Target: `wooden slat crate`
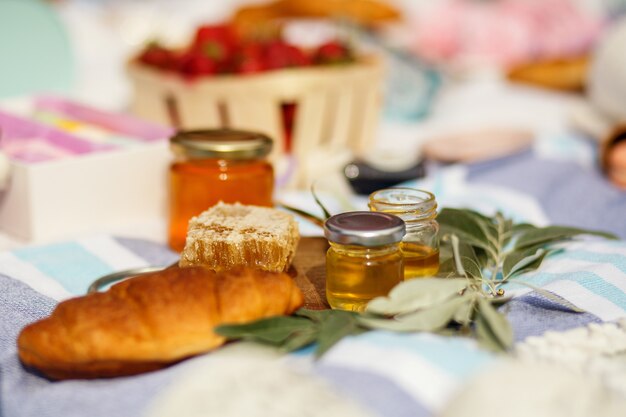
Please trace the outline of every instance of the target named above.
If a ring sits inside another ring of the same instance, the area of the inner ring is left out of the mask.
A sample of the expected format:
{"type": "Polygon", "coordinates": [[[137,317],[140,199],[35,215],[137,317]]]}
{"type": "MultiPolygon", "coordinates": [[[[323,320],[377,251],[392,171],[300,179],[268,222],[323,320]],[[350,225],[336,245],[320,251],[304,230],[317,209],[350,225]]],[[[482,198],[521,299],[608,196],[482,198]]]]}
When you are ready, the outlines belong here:
{"type": "MultiPolygon", "coordinates": [[[[190,81],[174,74],[169,74],[135,63],[129,64],[128,69],[134,88],[132,111],[139,116],[152,121],[172,124],[183,129],[230,127],[264,132],[276,141],[270,158],[275,164],[286,155],[286,139],[283,131],[281,105],[286,104],[296,104],[296,109],[291,148],[297,160],[302,162],[314,150],[324,149],[328,154],[349,150],[355,155],[359,155],[370,147],[373,141],[381,102],[382,76],[382,67],[379,61],[373,58],[367,58],[356,63],[342,66],[312,67],[280,70],[251,75],[224,75],[190,81]]],[[[291,181],[292,186],[307,187],[313,179],[314,173],[299,170],[291,181]]]]}

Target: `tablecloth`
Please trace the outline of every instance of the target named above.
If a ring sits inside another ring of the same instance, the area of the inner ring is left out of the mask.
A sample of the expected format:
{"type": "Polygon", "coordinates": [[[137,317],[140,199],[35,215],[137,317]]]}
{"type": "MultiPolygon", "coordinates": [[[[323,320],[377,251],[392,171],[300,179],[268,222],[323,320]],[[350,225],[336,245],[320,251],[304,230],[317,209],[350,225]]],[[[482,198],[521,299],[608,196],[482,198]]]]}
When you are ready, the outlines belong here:
{"type": "MultiPolygon", "coordinates": [[[[174,387],[179,377],[194,368],[193,359],[160,371],[138,376],[108,380],[52,382],[23,369],[16,356],[15,338],[23,326],[50,313],[58,300],[83,293],[94,278],[111,271],[145,265],[168,265],[177,256],[160,245],[138,240],[99,236],[92,238],[18,250],[0,254],[1,273],[0,278],[0,409],[3,416],[62,416],[102,415],[133,416],[146,414],[159,398],[174,387]]],[[[290,356],[309,363],[304,372],[322,380],[330,392],[337,392],[363,406],[374,416],[429,416],[441,410],[466,380],[496,360],[495,355],[479,348],[471,340],[424,334],[399,334],[376,331],[344,339],[319,361],[313,361],[307,350],[290,356]]],[[[548,258],[541,271],[524,276],[525,280],[544,287],[587,310],[582,314],[571,313],[532,292],[520,294],[503,308],[513,326],[516,340],[520,341],[548,330],[564,330],[626,316],[626,244],[618,241],[587,240],[567,245],[559,254],[548,258]]]]}
{"type": "MultiPolygon", "coordinates": [[[[318,361],[313,360],[310,349],[284,356],[273,353],[267,361],[254,348],[230,355],[231,347],[186,361],[166,369],[142,375],[108,380],[51,382],[22,368],[16,356],[15,338],[23,326],[48,314],[59,300],[84,293],[92,280],[106,273],[135,267],[172,264],[178,257],[162,245],[148,241],[103,235],[0,253],[0,417],[53,416],[165,416],[170,409],[164,401],[173,396],[188,395],[189,415],[214,415],[227,416],[252,415],[315,415],[430,416],[440,413],[472,379],[503,359],[478,347],[472,340],[425,334],[403,334],[375,331],[343,339],[318,361]]],[[[626,194],[611,187],[601,176],[584,141],[567,142],[566,152],[558,151],[560,141],[558,137],[547,146],[543,144],[531,151],[503,160],[467,166],[453,166],[437,169],[428,178],[407,184],[433,190],[441,206],[469,206],[489,213],[497,209],[516,219],[540,224],[557,223],[608,230],[626,238],[626,194]]],[[[626,242],[585,238],[561,245],[563,250],[546,258],[541,269],[518,278],[548,290],[584,309],[585,313],[571,313],[527,288],[513,283],[504,288],[516,297],[502,308],[513,327],[516,343],[532,340],[548,331],[562,332],[582,326],[613,322],[626,317],[626,242]]],[[[365,202],[355,199],[355,207],[365,202]]]]}

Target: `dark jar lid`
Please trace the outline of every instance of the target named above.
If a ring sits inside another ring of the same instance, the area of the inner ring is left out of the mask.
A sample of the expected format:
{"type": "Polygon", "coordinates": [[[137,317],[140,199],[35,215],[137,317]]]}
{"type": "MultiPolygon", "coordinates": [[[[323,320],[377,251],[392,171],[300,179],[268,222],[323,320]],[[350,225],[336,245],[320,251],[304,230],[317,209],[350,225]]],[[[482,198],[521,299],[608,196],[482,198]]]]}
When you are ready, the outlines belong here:
{"type": "Polygon", "coordinates": [[[271,152],[273,144],[272,139],[262,133],[228,129],[210,129],[208,130],[196,130],[180,131],[170,139],[170,143],[173,150],[176,154],[196,159],[207,158],[235,159],[239,160],[263,158],[271,152]]]}
{"type": "Polygon", "coordinates": [[[340,244],[372,247],[386,245],[400,242],[405,234],[405,222],[397,216],[386,213],[365,211],[355,211],[338,214],[329,218],[325,223],[324,228],[325,236],[329,241],[340,244]]]}

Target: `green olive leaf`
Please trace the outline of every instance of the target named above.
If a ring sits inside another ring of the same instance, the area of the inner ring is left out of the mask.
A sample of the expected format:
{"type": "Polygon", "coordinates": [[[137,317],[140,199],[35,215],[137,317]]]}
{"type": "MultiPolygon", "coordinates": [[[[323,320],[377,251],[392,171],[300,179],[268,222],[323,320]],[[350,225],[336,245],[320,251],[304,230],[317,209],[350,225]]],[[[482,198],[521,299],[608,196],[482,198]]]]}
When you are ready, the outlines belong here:
{"type": "Polygon", "coordinates": [[[476,256],[476,258],[481,269],[481,270],[488,267],[490,263],[490,256],[486,251],[482,249],[477,247],[473,247],[474,252],[476,256]]]}
{"type": "Polygon", "coordinates": [[[286,352],[291,352],[302,348],[312,344],[318,339],[319,330],[317,327],[311,326],[310,328],[306,328],[290,335],[288,339],[282,344],[281,349],[286,352]]]}
{"type": "Polygon", "coordinates": [[[488,323],[482,314],[478,312],[475,319],[475,332],[474,334],[480,346],[488,350],[495,352],[502,352],[506,350],[500,343],[498,339],[491,329],[488,323]]]}
{"type": "Polygon", "coordinates": [[[324,227],[325,220],[313,214],[306,211],[281,202],[276,202],[274,206],[282,208],[288,211],[290,211],[299,216],[322,228],[324,227]]]}
{"type": "MultiPolygon", "coordinates": [[[[493,223],[494,218],[493,217],[489,217],[477,211],[470,209],[462,209],[470,215],[474,216],[474,217],[479,219],[484,222],[489,223],[493,223]]],[[[496,216],[500,215],[501,217],[501,212],[496,212],[496,216]]]]}
{"type": "Polygon", "coordinates": [[[219,325],[214,330],[215,332],[230,339],[238,339],[255,340],[264,343],[279,345],[283,343],[295,333],[308,330],[314,325],[311,321],[305,318],[286,316],[278,316],[263,319],[244,324],[219,325]]]}
{"type": "Polygon", "coordinates": [[[503,305],[507,303],[513,299],[513,297],[505,296],[497,296],[493,298],[490,298],[489,300],[493,306],[498,307],[503,305]]]}
{"type": "Polygon", "coordinates": [[[533,289],[536,292],[547,299],[573,312],[578,313],[584,313],[585,311],[569,301],[554,293],[548,290],[536,286],[524,281],[516,280],[515,283],[526,286],[533,289]]]}
{"type": "Polygon", "coordinates": [[[319,333],[317,339],[318,345],[315,353],[316,357],[320,357],[334,345],[345,336],[362,332],[356,319],[356,313],[338,310],[332,310],[332,314],[327,315],[326,319],[320,323],[319,333]]]}
{"type": "Polygon", "coordinates": [[[472,322],[472,318],[474,310],[475,303],[476,303],[475,299],[468,297],[462,297],[465,299],[465,303],[460,306],[455,313],[452,319],[459,324],[467,326],[472,322]]]}
{"type": "Polygon", "coordinates": [[[347,335],[360,333],[366,330],[359,326],[356,317],[356,313],[338,310],[327,310],[319,311],[302,309],[297,311],[297,316],[282,316],[267,318],[244,324],[234,325],[224,325],[216,327],[215,331],[219,334],[225,336],[231,340],[245,339],[280,347],[284,351],[292,351],[317,342],[316,357],[323,355],[333,345],[347,335]]]}
{"type": "Polygon", "coordinates": [[[402,282],[392,289],[387,297],[378,297],[369,302],[366,308],[366,312],[385,316],[408,313],[416,310],[433,306],[438,304],[458,294],[469,285],[467,280],[458,278],[454,279],[436,278],[421,278],[402,282]]]}
{"type": "Polygon", "coordinates": [[[511,226],[511,233],[514,235],[520,234],[527,231],[539,229],[538,227],[528,223],[518,223],[511,226]]]}
{"type": "Polygon", "coordinates": [[[492,228],[488,219],[478,213],[469,210],[445,208],[437,215],[437,220],[440,225],[442,236],[446,234],[456,234],[464,243],[483,248],[488,251],[493,251],[493,237],[490,232],[492,228]]]}
{"type": "Polygon", "coordinates": [[[501,213],[498,212],[494,218],[490,218],[482,214],[472,210],[466,210],[468,215],[474,218],[477,224],[482,230],[487,238],[487,240],[493,248],[498,248],[499,242],[500,234],[504,232],[503,226],[501,227],[505,220],[501,213]]]}
{"type": "Polygon", "coordinates": [[[482,249],[489,252],[493,252],[493,248],[489,244],[487,240],[482,240],[476,237],[469,234],[463,230],[446,225],[442,225],[440,228],[440,235],[443,238],[448,235],[456,235],[460,240],[466,244],[482,249]]]}
{"type": "Polygon", "coordinates": [[[440,262],[439,270],[436,276],[440,278],[447,278],[458,277],[459,275],[456,270],[454,263],[454,258],[448,258],[444,261],[440,262]]]}
{"type": "Polygon", "coordinates": [[[448,208],[443,208],[436,218],[441,227],[447,227],[459,230],[481,242],[487,242],[488,237],[480,225],[476,215],[467,210],[448,208]]]}
{"type": "Polygon", "coordinates": [[[455,270],[461,276],[476,278],[482,278],[482,273],[481,266],[474,250],[471,245],[463,244],[461,243],[456,235],[452,234],[449,238],[451,244],[455,270]]]}
{"type": "Polygon", "coordinates": [[[526,249],[516,250],[507,255],[503,262],[502,271],[505,279],[519,273],[526,272],[538,269],[546,255],[550,252],[549,251],[540,247],[534,246],[526,249]]]}
{"type": "Polygon", "coordinates": [[[450,237],[455,268],[457,273],[461,276],[469,277],[468,273],[466,272],[463,264],[459,246],[460,246],[459,240],[457,235],[453,234],[450,237]]]}
{"type": "Polygon", "coordinates": [[[452,319],[459,308],[461,308],[466,301],[465,297],[459,296],[440,303],[420,310],[416,312],[397,316],[393,319],[383,319],[374,317],[362,316],[357,319],[360,325],[370,328],[382,329],[405,332],[428,331],[432,331],[440,329],[446,326],[452,319]]]}
{"type": "Polygon", "coordinates": [[[314,310],[301,308],[294,313],[296,316],[309,318],[315,322],[321,322],[327,319],[328,317],[336,312],[335,310],[314,310]]]}
{"type": "Polygon", "coordinates": [[[608,239],[618,239],[614,234],[604,232],[581,229],[577,228],[560,226],[549,226],[542,228],[527,228],[518,238],[515,243],[515,249],[520,249],[529,247],[540,244],[547,244],[572,238],[578,235],[594,235],[607,238],[608,239]]]}
{"type": "Polygon", "coordinates": [[[482,297],[478,299],[479,316],[483,322],[481,326],[487,326],[481,330],[484,331],[488,331],[492,333],[495,339],[502,349],[507,349],[513,344],[513,332],[511,327],[505,316],[498,312],[487,299],[482,297]]]}
{"type": "Polygon", "coordinates": [[[323,204],[317,195],[315,191],[315,184],[311,184],[311,192],[315,202],[320,208],[322,211],[324,216],[324,220],[326,220],[331,217],[330,213],[323,204]]]}

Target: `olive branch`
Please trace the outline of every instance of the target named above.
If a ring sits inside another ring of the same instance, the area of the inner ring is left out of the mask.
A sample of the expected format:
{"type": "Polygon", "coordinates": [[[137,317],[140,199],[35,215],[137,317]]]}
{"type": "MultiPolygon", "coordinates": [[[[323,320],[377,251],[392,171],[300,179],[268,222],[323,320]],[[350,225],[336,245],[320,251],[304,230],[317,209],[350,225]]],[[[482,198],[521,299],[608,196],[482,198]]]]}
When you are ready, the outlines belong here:
{"type": "MultiPolygon", "coordinates": [[[[502,286],[510,281],[530,287],[540,295],[566,308],[573,313],[582,311],[575,305],[553,293],[514,278],[538,269],[546,257],[559,250],[552,245],[584,235],[595,235],[616,240],[614,234],[561,226],[538,227],[525,223],[515,223],[498,212],[492,218],[468,209],[444,208],[437,217],[441,230],[440,272],[438,276],[411,280],[400,283],[386,296],[373,299],[363,313],[334,310],[316,311],[300,309],[292,316],[273,317],[242,325],[226,325],[217,327],[216,332],[232,340],[250,340],[276,346],[290,352],[315,343],[318,358],[343,337],[374,329],[382,329],[399,332],[427,332],[474,337],[482,346],[495,351],[505,351],[513,344],[513,331],[507,319],[497,308],[509,301],[502,286]]],[[[316,217],[307,213],[307,217],[316,217]]]]}

